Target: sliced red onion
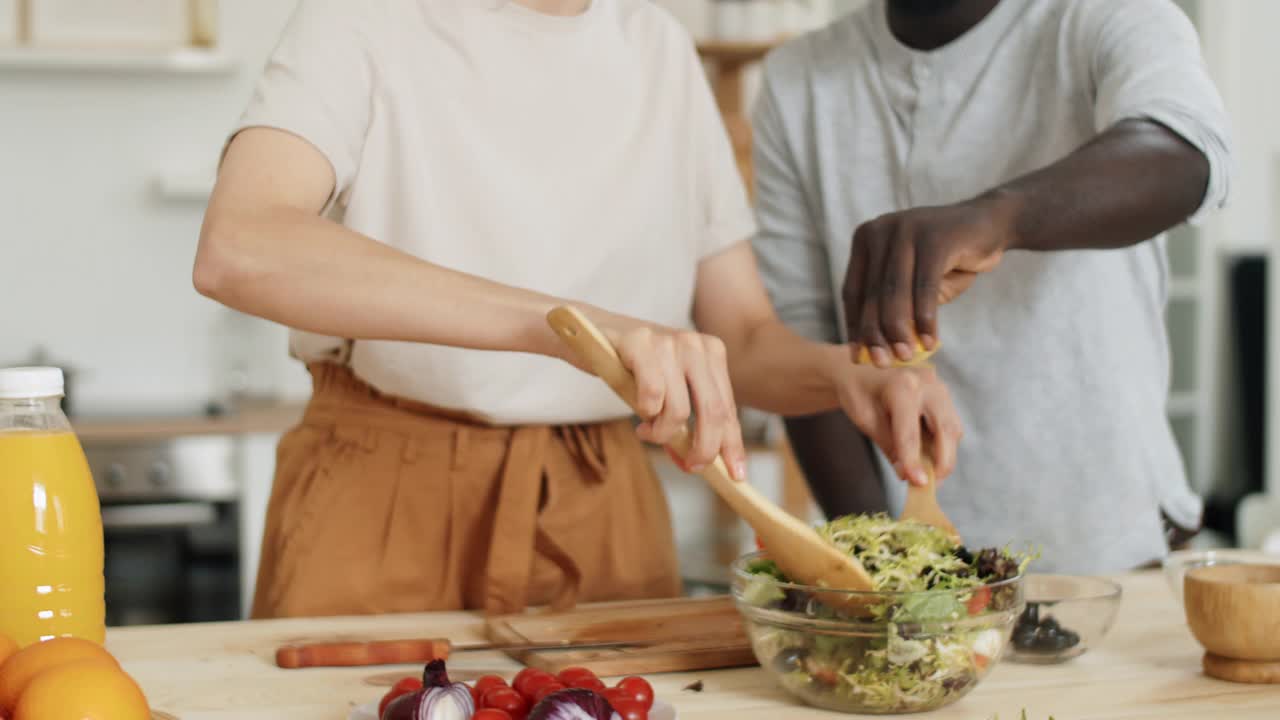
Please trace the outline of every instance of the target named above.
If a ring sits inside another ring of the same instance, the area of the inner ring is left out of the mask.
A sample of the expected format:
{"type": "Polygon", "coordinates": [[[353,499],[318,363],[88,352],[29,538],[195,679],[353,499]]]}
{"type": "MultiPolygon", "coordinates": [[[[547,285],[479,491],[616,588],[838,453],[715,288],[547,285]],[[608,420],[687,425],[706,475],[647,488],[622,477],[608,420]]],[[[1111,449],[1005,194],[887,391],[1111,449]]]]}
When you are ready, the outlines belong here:
{"type": "Polygon", "coordinates": [[[622,720],[620,716],[603,696],[588,689],[572,688],[550,694],[535,706],[528,716],[527,720],[622,720]]]}

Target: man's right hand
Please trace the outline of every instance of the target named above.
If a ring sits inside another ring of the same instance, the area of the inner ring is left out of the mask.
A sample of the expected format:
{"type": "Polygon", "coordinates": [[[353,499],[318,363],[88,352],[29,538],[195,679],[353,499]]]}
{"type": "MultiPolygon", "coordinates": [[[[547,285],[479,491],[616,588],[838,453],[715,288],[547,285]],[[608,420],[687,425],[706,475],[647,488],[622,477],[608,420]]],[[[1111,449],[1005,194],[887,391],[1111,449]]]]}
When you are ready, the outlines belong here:
{"type": "Polygon", "coordinates": [[[881,368],[890,366],[894,360],[911,360],[918,340],[925,349],[933,349],[937,342],[937,306],[951,301],[965,291],[980,274],[994,269],[1013,240],[1010,205],[994,195],[955,205],[917,208],[883,215],[856,228],[843,290],[848,335],[855,353],[865,347],[873,363],[881,368]]]}

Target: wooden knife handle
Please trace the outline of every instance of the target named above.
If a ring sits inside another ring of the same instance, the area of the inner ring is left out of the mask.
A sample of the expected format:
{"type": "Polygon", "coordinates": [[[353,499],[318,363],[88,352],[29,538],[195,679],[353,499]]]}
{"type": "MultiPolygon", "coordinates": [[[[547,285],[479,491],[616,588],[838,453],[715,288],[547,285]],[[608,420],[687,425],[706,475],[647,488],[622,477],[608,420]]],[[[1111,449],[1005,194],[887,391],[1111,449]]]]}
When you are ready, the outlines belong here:
{"type": "Polygon", "coordinates": [[[453,647],[447,639],[417,639],[364,642],[340,642],[282,646],[276,652],[276,663],[280,668],[291,669],[314,667],[354,667],[399,664],[424,664],[435,659],[447,660],[453,647]]]}

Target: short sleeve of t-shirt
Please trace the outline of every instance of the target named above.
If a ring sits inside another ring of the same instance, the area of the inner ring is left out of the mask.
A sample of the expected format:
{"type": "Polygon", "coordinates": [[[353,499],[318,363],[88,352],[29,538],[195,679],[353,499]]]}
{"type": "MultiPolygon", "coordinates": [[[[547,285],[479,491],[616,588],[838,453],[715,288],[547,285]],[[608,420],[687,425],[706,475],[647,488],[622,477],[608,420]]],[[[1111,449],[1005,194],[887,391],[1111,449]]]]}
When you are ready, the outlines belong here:
{"type": "Polygon", "coordinates": [[[706,258],[752,237],[756,230],[754,215],[748,199],[744,182],[721,114],[695,54],[691,48],[692,61],[697,67],[692,91],[694,95],[692,103],[691,132],[695,133],[694,145],[697,149],[696,166],[698,177],[699,204],[702,214],[703,224],[699,257],[706,258]]]}
{"type": "Polygon", "coordinates": [[[1097,0],[1072,6],[1075,31],[1081,47],[1088,48],[1089,71],[1095,87],[1095,123],[1099,131],[1127,119],[1149,119],[1165,126],[1202,152],[1209,162],[1210,178],[1200,209],[1192,216],[1192,222],[1225,203],[1229,193],[1230,165],[1228,122],[1224,106],[1207,70],[1193,25],[1180,9],[1167,0],[1142,0],[1123,2],[1097,0]]]}
{"type": "Polygon", "coordinates": [[[367,4],[340,0],[301,0],[257,83],[252,97],[234,132],[253,127],[271,127],[297,135],[316,147],[329,160],[335,175],[334,199],[348,189],[355,177],[371,114],[374,65],[366,31],[370,13],[376,11],[367,4]]]}

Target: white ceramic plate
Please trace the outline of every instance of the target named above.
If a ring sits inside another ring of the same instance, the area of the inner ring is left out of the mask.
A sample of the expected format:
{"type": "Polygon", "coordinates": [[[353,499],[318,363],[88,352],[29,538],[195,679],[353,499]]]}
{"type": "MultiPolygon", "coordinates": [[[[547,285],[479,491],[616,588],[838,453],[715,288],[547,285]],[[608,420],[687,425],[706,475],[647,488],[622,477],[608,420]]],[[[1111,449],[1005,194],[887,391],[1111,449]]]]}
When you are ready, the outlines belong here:
{"type": "MultiPolygon", "coordinates": [[[[677,720],[678,716],[673,706],[657,699],[649,714],[649,720],[677,720]]],[[[371,703],[353,708],[349,716],[349,720],[378,720],[377,713],[377,703],[371,703]]]]}

